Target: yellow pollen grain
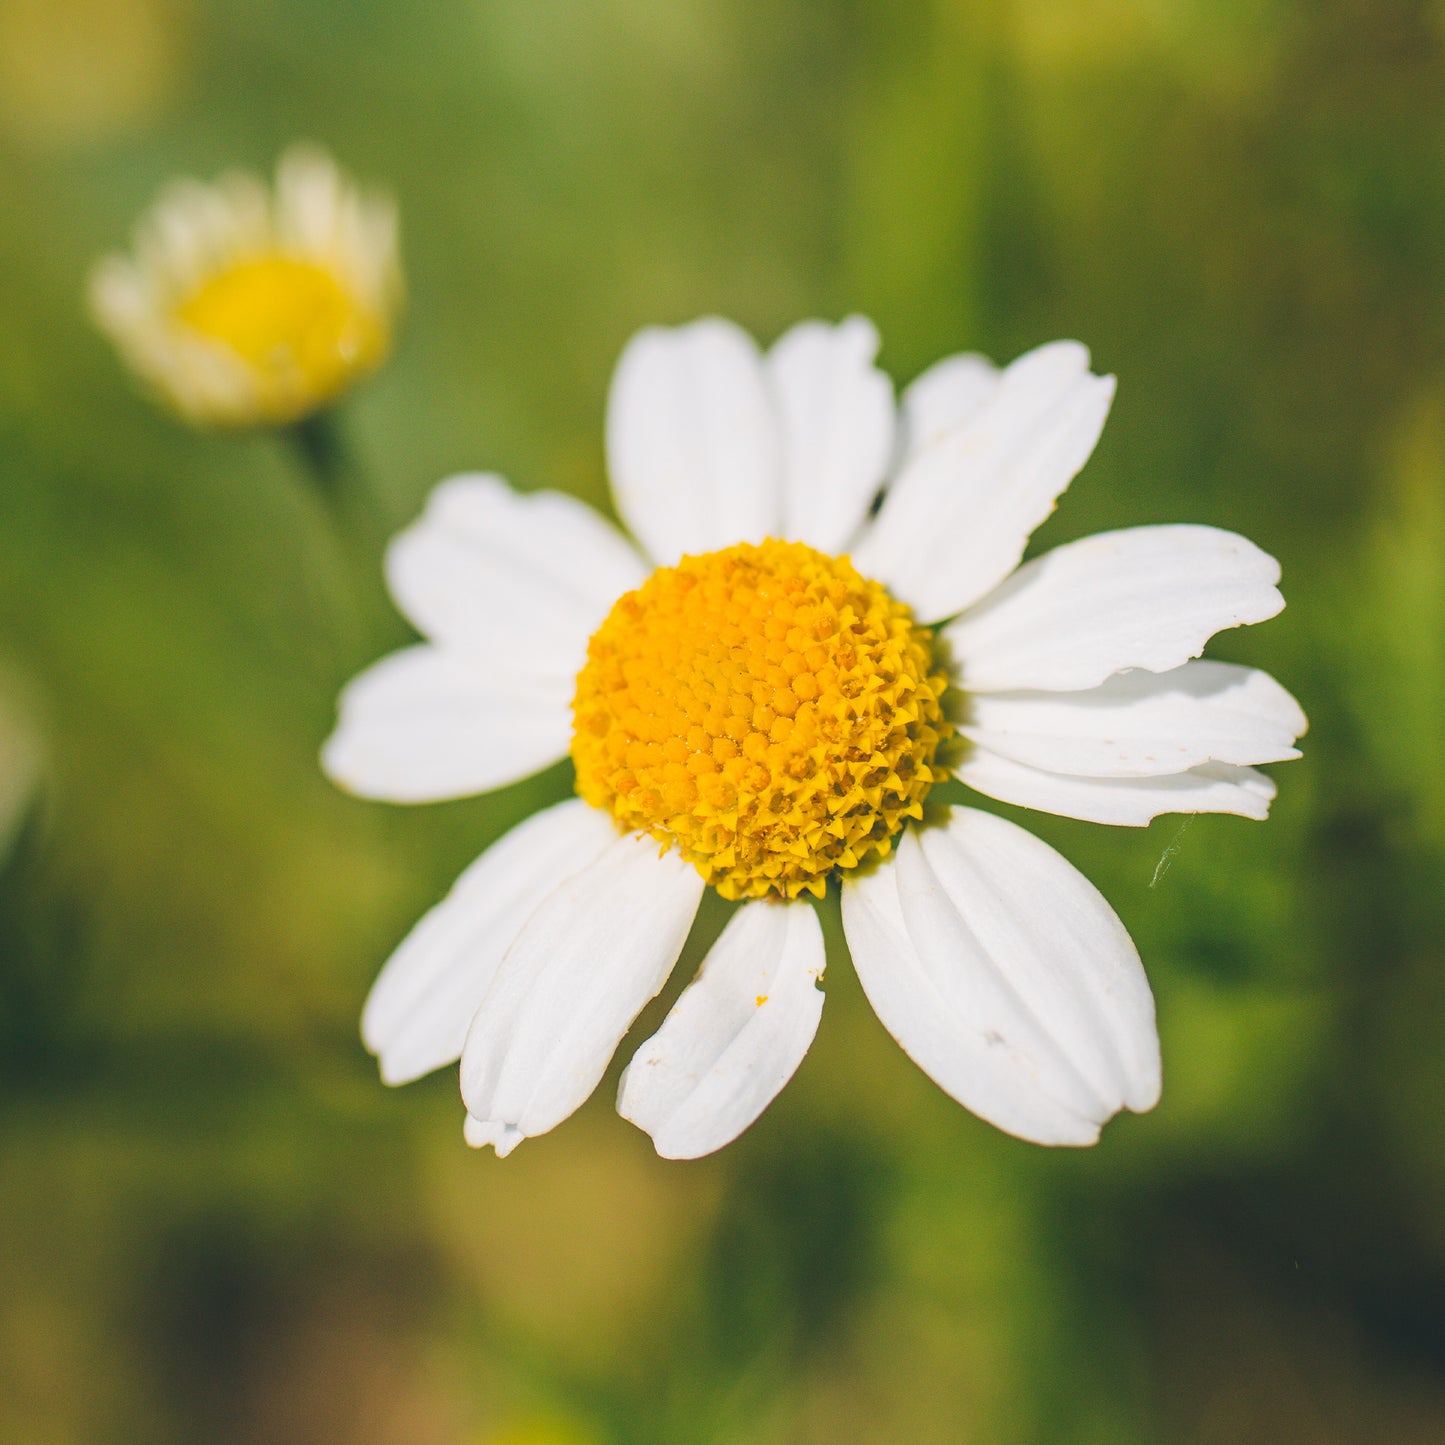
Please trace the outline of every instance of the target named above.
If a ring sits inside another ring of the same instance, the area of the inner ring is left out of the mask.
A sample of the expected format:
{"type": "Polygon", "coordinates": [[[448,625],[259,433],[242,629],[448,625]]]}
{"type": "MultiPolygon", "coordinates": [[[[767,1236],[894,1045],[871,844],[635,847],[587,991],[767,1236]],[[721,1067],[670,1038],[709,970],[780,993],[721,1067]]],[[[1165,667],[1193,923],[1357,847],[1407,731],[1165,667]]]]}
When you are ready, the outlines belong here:
{"type": "Polygon", "coordinates": [[[887,854],[906,819],[921,817],[939,743],[951,731],[940,706],[947,679],[934,671],[931,637],[881,585],[861,577],[847,558],[828,557],[803,544],[770,540],[697,556],[655,572],[642,587],[621,597],[591,640],[575,693],[572,753],[580,796],[613,814],[621,825],[674,845],[726,899],[822,894],[829,874],[887,854]]]}
{"type": "Polygon", "coordinates": [[[313,262],[275,253],[242,261],[210,277],[173,309],[174,320],[192,331],[223,346],[266,380],[281,383],[313,405],[338,393],[359,372],[374,366],[387,346],[384,321],[360,302],[331,271],[313,262]]]}

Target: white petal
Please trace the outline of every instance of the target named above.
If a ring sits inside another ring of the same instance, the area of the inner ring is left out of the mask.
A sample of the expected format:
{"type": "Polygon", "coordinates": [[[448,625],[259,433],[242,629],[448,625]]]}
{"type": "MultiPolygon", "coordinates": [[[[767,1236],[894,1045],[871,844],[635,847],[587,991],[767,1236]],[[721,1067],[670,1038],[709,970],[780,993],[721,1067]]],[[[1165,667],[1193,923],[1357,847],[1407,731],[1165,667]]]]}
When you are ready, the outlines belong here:
{"type": "Polygon", "coordinates": [[[535,910],[501,963],[489,992],[475,1015],[462,1055],[461,1086],[475,1135],[510,1148],[516,1137],[532,1137],[553,1128],[580,1106],[599,1082],[616,1047],[637,1014],[662,987],[686,939],[705,885],[697,871],[671,850],[659,858],[657,843],[647,836],[631,835],[615,839],[597,859],[558,887],[535,910]]]}
{"type": "Polygon", "coordinates": [[[638,1049],[619,1083],[618,1112],[651,1135],[658,1153],[665,1158],[697,1158],[724,1147],[753,1123],[793,1075],[816,1034],[825,996],[817,986],[825,965],[823,935],[811,905],[758,901],[737,911],[706,957],[696,980],[683,992],[659,1031],[638,1049]]]}
{"type": "Polygon", "coordinates": [[[1132,778],[1101,778],[1074,776],[1035,769],[976,746],[955,769],[956,777],[979,792],[1003,802],[1063,816],[1112,825],[1143,826],[1163,813],[1227,813],[1263,821],[1277,789],[1271,779],[1251,768],[1212,762],[1172,775],[1132,778]]]}
{"type": "Polygon", "coordinates": [[[234,229],[231,209],[225,191],[186,177],[170,182],[155,205],[137,227],[134,250],[143,272],[147,273],[158,290],[173,296],[203,281],[216,265],[233,255],[234,229]]]}
{"type": "Polygon", "coordinates": [[[894,406],[891,380],[872,364],[880,342],[872,323],[855,315],[836,327],[812,320],[794,327],[777,342],[767,357],[767,371],[778,401],[782,449],[782,535],[831,554],[843,552],[865,517],[885,475],[893,444],[894,406]]]}
{"type": "Polygon", "coordinates": [[[1157,1101],[1161,1076],[1152,995],[1130,937],[1098,891],[1055,851],[1012,823],[971,809],[952,809],[945,825],[906,832],[894,860],[843,883],[843,921],[858,976],[881,1021],[915,1061],[951,1096],[996,1126],[1020,1137],[1045,1144],[1090,1144],[1105,1121],[1120,1109],[1147,1110],[1157,1101]]]}
{"type": "Polygon", "coordinates": [[[156,304],[151,283],[127,257],[112,254],[101,258],[91,270],[88,285],[88,299],[91,315],[99,327],[118,344],[123,346],[131,342],[138,327],[147,328],[156,325],[155,309],[156,304]]]}
{"type": "Polygon", "coordinates": [[[464,1138],[467,1144],[474,1148],[493,1147],[498,1158],[506,1158],[526,1136],[513,1126],[480,1120],[468,1114],[464,1123],[464,1138]]]}
{"type": "Polygon", "coordinates": [[[478,666],[469,660],[421,644],[386,656],[352,680],[340,695],[338,725],[322,749],[322,768],[335,783],[360,796],[394,802],[423,802],[462,797],[495,789],[534,773],[566,755],[570,743],[572,682],[510,678],[478,666]]]}
{"type": "Polygon", "coordinates": [[[1029,562],[981,603],[949,624],[942,634],[953,654],[959,684],[972,692],[1020,688],[1081,689],[1094,686],[1113,673],[1129,667],[1165,672],[1198,655],[1215,631],[1266,620],[1282,610],[1278,563],[1242,536],[1207,526],[1163,525],[1100,533],[1060,547],[1029,562]]]}
{"type": "Polygon", "coordinates": [[[323,259],[329,259],[337,248],[339,223],[350,188],[329,155],[318,146],[303,142],[292,145],[278,161],[276,185],[276,226],[281,239],[296,250],[323,259]]]}
{"type": "Polygon", "coordinates": [[[973,353],[960,353],[940,361],[921,374],[903,393],[901,407],[902,454],[904,465],[975,415],[996,389],[1001,373],[986,357],[973,353]]]}
{"type": "Polygon", "coordinates": [[[1177,773],[1210,761],[1238,764],[1266,763],[1299,757],[1293,741],[1306,730],[1306,719],[1292,696],[1265,672],[1212,661],[1194,661],[1162,674],[1139,670],[1117,674],[1096,688],[1069,692],[1018,691],[969,695],[961,734],[996,754],[1045,771],[1096,777],[1148,777],[1177,773]]]}
{"type": "Polygon", "coordinates": [[[389,1084],[403,1084],[459,1058],[471,1020],[491,984],[500,961],[537,905],[564,881],[599,856],[618,835],[608,815],[576,798],[534,814],[498,840],[461,875],[446,898],[422,918],[385,964],[371,991],[362,1014],[362,1038],[379,1060],[382,1079],[389,1084]]]}
{"type": "Polygon", "coordinates": [[[399,256],[399,222],[395,204],[389,197],[367,194],[354,197],[343,219],[343,262],[349,269],[360,294],[384,315],[399,304],[404,288],[399,256]]]}
{"type": "Polygon", "coordinates": [[[926,622],[954,615],[990,591],[1015,568],[1034,529],[1051,513],[1057,499],[1091,454],[1113,399],[1114,379],[1090,374],[1088,350],[1073,342],[1057,342],[1027,354],[1005,370],[989,397],[965,421],[911,458],[888,490],[881,510],[854,550],[854,560],[862,574],[884,582],[926,622]]]}
{"type": "Polygon", "coordinates": [[[556,492],[519,494],[494,475],[452,477],[433,490],[421,519],[393,540],[385,556],[388,583],[398,606],[423,634],[512,677],[533,676],[572,683],[586,659],[587,642],[617,599],[646,580],[647,567],[614,527],[580,501],[556,492]]]}
{"type": "Polygon", "coordinates": [[[755,343],[731,322],[709,318],[673,330],[650,328],[636,335],[623,352],[612,384],[607,417],[607,453],[614,498],[620,515],[656,563],[671,566],[685,553],[704,553],[743,541],[757,542],[778,533],[782,522],[780,451],[776,413],[755,343]]]}

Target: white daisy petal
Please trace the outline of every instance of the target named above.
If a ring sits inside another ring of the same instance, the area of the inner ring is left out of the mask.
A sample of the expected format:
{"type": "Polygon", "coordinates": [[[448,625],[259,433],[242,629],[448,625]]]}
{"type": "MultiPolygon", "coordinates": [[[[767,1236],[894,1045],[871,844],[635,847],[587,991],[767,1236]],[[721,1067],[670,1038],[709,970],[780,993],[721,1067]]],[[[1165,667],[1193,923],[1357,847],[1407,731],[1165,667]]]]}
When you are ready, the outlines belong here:
{"type": "Polygon", "coordinates": [[[971,695],[961,733],[974,742],[1011,760],[1051,772],[1097,777],[1150,777],[1181,772],[1210,761],[1238,764],[1274,762],[1299,757],[1293,741],[1307,729],[1305,716],[1289,693],[1263,671],[1211,661],[1193,661],[1161,675],[1140,670],[1117,674],[1096,688],[1070,692],[1017,691],[971,695]]]}
{"type": "Polygon", "coordinates": [[[1276,792],[1273,780],[1251,768],[1216,762],[1202,764],[1180,773],[1150,777],[1087,777],[1042,771],[976,746],[955,769],[955,776],[977,791],[997,800],[1040,811],[1098,823],[1126,826],[1144,826],[1163,813],[1225,813],[1263,821],[1276,792]]]}
{"type": "Polygon", "coordinates": [[[1271,618],[1282,609],[1279,563],[1242,536],[1207,526],[1163,525],[1100,533],[1060,547],[1027,563],[993,593],[941,632],[953,655],[960,685],[971,691],[1035,688],[1071,690],[1093,687],[1113,673],[1129,667],[1165,672],[1198,655],[1214,632],[1271,618]]]}
{"type": "Polygon", "coordinates": [[[257,177],[243,172],[231,172],[218,178],[213,189],[220,205],[214,215],[211,241],[214,251],[224,258],[233,260],[253,256],[267,248],[273,234],[273,219],[271,198],[257,177]]]}
{"type": "Polygon", "coordinates": [[[615,528],[582,502],[557,492],[517,493],[497,476],[469,475],[450,478],[432,491],[422,517],[392,541],[386,555],[386,578],[398,606],[424,635],[487,666],[499,667],[510,677],[538,677],[572,683],[586,659],[587,640],[619,597],[644,582],[648,568],[615,528]]]}
{"type": "Polygon", "coordinates": [[[1074,342],[1057,342],[1025,355],[1003,372],[994,390],[970,417],[910,460],[886,492],[882,509],[853,552],[854,562],[864,575],[883,581],[926,622],[952,616],[990,591],[1017,566],[1031,533],[1052,511],[1057,499],[1092,452],[1113,399],[1114,379],[1090,374],[1088,350],[1074,342]]]}
{"type": "Polygon", "coordinates": [[[607,814],[573,798],[534,815],[500,838],[461,875],[446,898],[421,919],[384,965],[366,1001],[361,1026],[364,1043],[379,1058],[382,1080],[393,1085],[409,1082],[459,1058],[473,1016],[489,988],[500,961],[537,905],[559,885],[599,856],[618,835],[607,814]]]}
{"type": "Polygon", "coordinates": [[[974,416],[996,389],[1001,373],[986,357],[973,353],[960,353],[940,361],[918,376],[903,393],[901,403],[902,456],[904,465],[974,416]]]}
{"type": "Polygon", "coordinates": [[[328,259],[337,249],[338,223],[348,198],[349,189],[329,155],[314,145],[302,142],[290,147],[278,161],[276,185],[276,228],[281,239],[296,252],[328,259]]]}
{"type": "Polygon", "coordinates": [[[376,306],[395,305],[404,289],[399,262],[399,219],[395,205],[389,198],[373,195],[360,197],[347,216],[343,251],[358,285],[376,306]]]}
{"type": "Polygon", "coordinates": [[[600,856],[560,886],[537,907],[504,958],[468,1033],[461,1064],[462,1095],[474,1120],[468,1136],[499,1144],[500,1153],[522,1138],[545,1133],[571,1114],[595,1088],[626,1029],[666,980],[690,929],[704,886],[700,874],[671,850],[659,857],[657,842],[644,835],[617,837],[600,856]]]}
{"type": "Polygon", "coordinates": [[[618,1112],[651,1135],[658,1153],[665,1158],[697,1158],[724,1147],[753,1123],[793,1075],[815,1036],[825,996],[817,986],[825,965],[823,935],[810,904],[755,900],[738,911],[709,952],[695,981],[683,992],[660,1029],[638,1049],[619,1083],[618,1112]]]}
{"type": "Polygon", "coordinates": [[[135,228],[136,253],[143,269],[182,288],[202,280],[217,260],[225,260],[230,247],[227,208],[222,198],[211,188],[187,177],[170,182],[157,205],[135,228]]]}
{"type": "Polygon", "coordinates": [[[92,314],[107,332],[121,338],[126,337],[138,321],[142,321],[154,303],[147,279],[129,258],[115,254],[102,257],[90,273],[87,295],[92,314]]]}
{"type": "Polygon", "coordinates": [[[1097,890],[1049,846],[1003,819],[969,809],[953,809],[945,826],[907,831],[890,863],[843,884],[843,921],[858,976],[880,1019],[911,1057],[951,1096],[1004,1131],[1042,1144],[1092,1144],[1104,1122],[1120,1109],[1147,1110],[1158,1100],[1160,1075],[1152,995],[1130,937],[1097,890]]]}
{"type": "Polygon", "coordinates": [[[868,320],[854,315],[835,327],[813,320],[794,327],[777,342],[767,357],[767,372],[778,401],[782,449],[782,536],[832,554],[843,551],[864,519],[885,475],[893,445],[894,410],[892,381],[872,364],[880,343],[876,330],[868,320]]]}
{"type": "Polygon", "coordinates": [[[353,679],[340,694],[338,725],[322,750],[322,768],[332,780],[356,795],[391,802],[424,802],[463,797],[497,788],[535,773],[566,755],[571,739],[571,682],[502,677],[463,658],[422,644],[388,655],[353,679]]]}
{"type": "Polygon", "coordinates": [[[710,317],[678,329],[649,328],[635,336],[624,351],[613,380],[607,415],[607,453],[614,498],[620,515],[656,563],[670,565],[686,553],[705,553],[742,541],[759,542],[781,528],[780,451],[776,413],[756,346],[743,330],[728,322],[710,317]]]}
{"type": "Polygon", "coordinates": [[[473,1148],[493,1147],[498,1158],[506,1158],[527,1136],[513,1126],[485,1121],[468,1114],[464,1123],[464,1138],[467,1144],[473,1148]]]}

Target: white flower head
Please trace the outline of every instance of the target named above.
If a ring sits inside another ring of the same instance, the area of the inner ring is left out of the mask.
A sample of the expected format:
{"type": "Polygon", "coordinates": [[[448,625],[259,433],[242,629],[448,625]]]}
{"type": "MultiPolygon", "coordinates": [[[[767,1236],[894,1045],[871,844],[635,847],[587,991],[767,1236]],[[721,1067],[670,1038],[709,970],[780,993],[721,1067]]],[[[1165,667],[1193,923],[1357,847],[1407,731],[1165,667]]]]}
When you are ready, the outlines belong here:
{"type": "Polygon", "coordinates": [[[426,641],[386,657],[348,685],[322,763],[336,782],[365,797],[417,803],[497,789],[571,753],[580,796],[534,815],[486,851],[392,955],[368,999],[361,1027],[388,1083],[405,1082],[460,1057],[467,1140],[503,1153],[564,1120],[593,1091],[632,1021],[668,979],[706,885],[742,903],[657,1033],[640,1045],[623,1075],[618,1106],[670,1158],[717,1150],[753,1122],[799,1066],[820,1021],[825,948],[811,899],[836,880],[852,962],[880,1019],[913,1059],[956,1100],[1009,1133],[1046,1144],[1091,1144],[1112,1114],[1156,1103],[1161,1074],[1152,995],[1130,937],[1099,892],[1057,853],[1017,825],[972,807],[922,808],[931,786],[950,771],[988,797],[1072,817],[1137,826],[1166,811],[1265,816],[1274,785],[1251,765],[1292,758],[1306,721],[1293,698],[1261,671],[1196,658],[1211,635],[1279,612],[1278,564],[1240,536],[1203,526],[1152,526],[1093,536],[1019,565],[1028,539],[1093,450],[1114,392],[1075,342],[1048,344],[1001,370],[974,355],[946,359],[894,400],[871,324],[856,316],[837,326],[804,322],[763,355],[745,333],[721,319],[639,334],[626,348],[611,389],[607,442],[614,501],[637,546],[579,501],[557,493],[518,494],[492,475],[447,480],[386,556],[391,593],[426,641]]]}
{"type": "Polygon", "coordinates": [[[91,314],[135,373],[182,416],[198,426],[280,425],[300,420],[331,401],[386,358],[402,292],[395,207],[387,197],[359,191],[320,148],[300,143],[281,156],[273,192],[251,174],[231,173],[208,185],[191,180],[173,181],[137,228],[133,254],[103,257],[90,276],[91,314]]]}

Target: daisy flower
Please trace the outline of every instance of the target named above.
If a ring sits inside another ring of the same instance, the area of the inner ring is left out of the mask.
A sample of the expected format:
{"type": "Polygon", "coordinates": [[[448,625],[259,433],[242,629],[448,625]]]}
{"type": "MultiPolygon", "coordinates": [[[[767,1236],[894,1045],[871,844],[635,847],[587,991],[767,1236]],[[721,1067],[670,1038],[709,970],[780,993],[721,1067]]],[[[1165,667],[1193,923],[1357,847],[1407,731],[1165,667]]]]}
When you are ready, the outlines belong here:
{"type": "Polygon", "coordinates": [[[870,322],[802,323],[763,356],[745,333],[721,319],[641,332],[625,349],[610,392],[606,441],[614,501],[634,541],[577,500],[554,492],[519,494],[494,475],[446,480],[385,560],[391,594],[426,640],[382,659],[346,687],[322,764],[338,784],[364,797],[411,803],[487,792],[572,755],[579,796],[534,815],[488,849],[394,952],[369,996],[361,1029],[387,1083],[403,1083],[460,1057],[467,1140],[501,1154],[560,1123],[590,1095],[636,1016],[668,979],[706,886],[741,904],[657,1033],[640,1045],[623,1075],[617,1107],[668,1157],[703,1156],[748,1128],[796,1070],[820,1022],[825,945],[812,904],[835,881],[853,965],[879,1018],[908,1054],[953,1098],[1010,1134],[1047,1144],[1088,1145],[1117,1110],[1149,1110],[1161,1089],[1153,999],[1131,938],[1097,890],[1055,851],[1014,823],[971,807],[928,804],[930,788],[950,773],[992,799],[1101,823],[1141,826],[1161,812],[1265,814],[1275,787],[1250,765],[1292,758],[1306,720],[1290,695],[1262,671],[1196,658],[1213,632],[1270,618],[1282,608],[1277,563],[1241,536],[1204,526],[1149,526],[1091,536],[1019,565],[1029,538],[1093,450],[1115,390],[1076,342],[1048,344],[1001,370],[972,354],[945,359],[894,400],[870,322]]]}
{"type": "Polygon", "coordinates": [[[279,425],[299,421],[330,402],[385,359],[401,297],[395,208],[388,198],[359,192],[325,153],[311,145],[297,145],[281,156],[273,193],[255,176],[233,172],[208,186],[188,179],[173,182],[137,228],[133,256],[105,256],[92,272],[89,295],[92,317],[136,374],[185,419],[199,426],[279,425]]]}

